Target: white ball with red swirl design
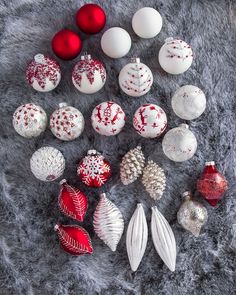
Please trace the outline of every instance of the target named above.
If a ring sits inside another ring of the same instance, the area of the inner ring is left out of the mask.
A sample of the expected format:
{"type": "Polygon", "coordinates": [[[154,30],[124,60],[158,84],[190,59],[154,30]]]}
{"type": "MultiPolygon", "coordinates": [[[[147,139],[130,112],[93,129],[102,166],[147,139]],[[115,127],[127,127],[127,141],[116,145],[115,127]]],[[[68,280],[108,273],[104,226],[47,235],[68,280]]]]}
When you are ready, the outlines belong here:
{"type": "Polygon", "coordinates": [[[109,136],[115,135],[119,133],[123,128],[125,124],[126,117],[124,112],[121,107],[117,104],[113,102],[109,101],[100,104],[95,107],[92,113],[91,119],[92,125],[95,131],[102,135],[109,136]]]}
{"type": "Polygon", "coordinates": [[[61,72],[59,64],[54,60],[42,54],[37,54],[34,58],[28,65],[26,71],[26,79],[31,86],[36,90],[40,92],[48,92],[56,88],[58,85],[61,79],[61,72]]]}
{"type": "Polygon", "coordinates": [[[59,103],[59,109],[55,110],[51,116],[50,119],[50,128],[52,132],[57,138],[62,140],[65,141],[70,141],[75,139],[80,136],[84,129],[84,118],[81,112],[77,109],[71,106],[69,106],[65,103],[61,103],[60,105],[59,103]]]}
{"type": "Polygon", "coordinates": [[[13,118],[13,124],[14,128],[18,134],[26,138],[30,138],[39,136],[46,128],[47,126],[47,116],[44,110],[39,106],[32,103],[27,103],[29,104],[20,105],[22,106],[18,107],[14,113],[13,118]]]}

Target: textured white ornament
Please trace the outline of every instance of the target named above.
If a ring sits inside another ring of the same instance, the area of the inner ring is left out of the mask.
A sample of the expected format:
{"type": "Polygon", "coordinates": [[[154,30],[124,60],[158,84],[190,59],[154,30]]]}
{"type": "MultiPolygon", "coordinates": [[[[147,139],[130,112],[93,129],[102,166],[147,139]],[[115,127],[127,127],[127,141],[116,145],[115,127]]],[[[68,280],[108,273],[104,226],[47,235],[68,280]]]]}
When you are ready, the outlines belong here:
{"type": "Polygon", "coordinates": [[[185,120],[192,120],[198,118],[204,111],[206,107],[206,99],[205,95],[202,90],[195,86],[191,85],[187,85],[180,87],[174,94],[171,101],[172,107],[176,115],[185,120]]]}
{"type": "Polygon", "coordinates": [[[102,103],[95,107],[92,113],[91,119],[92,125],[95,131],[102,135],[109,136],[118,134],[123,128],[125,124],[125,118],[126,120],[125,114],[121,107],[117,104],[113,102],[109,101],[102,103]]]}
{"type": "Polygon", "coordinates": [[[127,31],[119,27],[113,27],[104,32],[104,33],[101,39],[101,46],[104,53],[108,56],[112,58],[120,58],[126,55],[129,51],[131,47],[131,40],[130,36],[127,31]]]}
{"type": "Polygon", "coordinates": [[[63,174],[65,167],[65,161],[64,157],[60,151],[55,148],[48,146],[50,147],[43,147],[34,152],[30,160],[30,167],[32,172],[36,178],[42,181],[49,182],[49,181],[53,181],[58,178],[63,174]]]}
{"type": "Polygon", "coordinates": [[[153,76],[151,70],[145,64],[141,63],[139,58],[135,58],[137,59],[132,59],[131,63],[128,64],[124,66],[120,72],[119,77],[119,84],[121,88],[126,94],[134,97],[138,97],[143,95],[147,93],[150,89],[152,85],[153,81],[153,76]]]}
{"type": "Polygon", "coordinates": [[[55,110],[52,114],[50,118],[50,128],[53,134],[59,139],[66,141],[74,140],[76,138],[80,136],[84,129],[84,118],[81,112],[77,109],[73,107],[69,106],[65,103],[60,103],[59,105],[59,109],[55,110]]]}
{"type": "Polygon", "coordinates": [[[168,268],[172,271],[175,271],[176,259],[176,244],[175,237],[171,228],[168,222],[167,221],[157,208],[155,205],[152,209],[151,225],[152,239],[156,250],[159,255],[168,268]]]}
{"type": "Polygon", "coordinates": [[[30,138],[39,136],[46,128],[47,126],[47,116],[44,110],[39,106],[32,103],[28,103],[28,104],[21,105],[21,106],[17,108],[13,115],[13,124],[14,128],[18,134],[26,138],[30,138]]]}
{"type": "Polygon", "coordinates": [[[185,72],[191,66],[193,59],[193,53],[191,47],[185,42],[179,39],[177,39],[169,38],[165,40],[165,43],[161,48],[159,52],[159,62],[164,71],[171,74],[180,74],[185,72]]]}
{"type": "Polygon", "coordinates": [[[142,204],[137,204],[137,207],[132,216],[129,223],[126,236],[126,244],[128,256],[130,264],[132,271],[136,271],[144,255],[147,243],[148,235],[148,229],[144,210],[142,204]]]}
{"type": "Polygon", "coordinates": [[[162,142],[162,147],[165,154],[168,158],[176,162],[182,162],[188,160],[193,157],[197,149],[197,141],[195,135],[189,130],[189,126],[186,124],[180,124],[179,127],[174,128],[168,131],[165,135],[162,142]]]}
{"type": "Polygon", "coordinates": [[[98,204],[94,213],[93,219],[93,223],[94,229],[99,238],[113,251],[116,251],[117,246],[123,233],[124,227],[124,222],[123,217],[118,207],[107,198],[105,193],[100,194],[100,200],[98,204]]]}
{"type": "Polygon", "coordinates": [[[163,109],[160,107],[154,104],[144,104],[136,110],[136,111],[133,118],[133,125],[137,132],[142,136],[146,138],[154,138],[160,136],[165,130],[167,126],[167,118],[165,113],[163,109]]]}
{"type": "Polygon", "coordinates": [[[132,19],[132,26],[134,31],[139,37],[144,38],[152,38],[156,36],[161,31],[162,25],[162,18],[159,12],[153,8],[149,7],[144,7],[140,9],[134,14],[134,15],[132,19]]]}

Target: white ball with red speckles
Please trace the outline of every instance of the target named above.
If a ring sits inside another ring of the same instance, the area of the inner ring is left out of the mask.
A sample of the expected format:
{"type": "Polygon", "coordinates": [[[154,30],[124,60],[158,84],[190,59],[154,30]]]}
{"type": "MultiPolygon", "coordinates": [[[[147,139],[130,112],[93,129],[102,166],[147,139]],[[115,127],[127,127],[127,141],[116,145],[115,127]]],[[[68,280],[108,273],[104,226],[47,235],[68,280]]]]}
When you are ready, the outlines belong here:
{"type": "Polygon", "coordinates": [[[135,129],[142,137],[149,138],[155,138],[160,136],[165,130],[167,126],[167,118],[166,114],[162,108],[154,104],[144,104],[136,110],[136,111],[133,118],[133,125],[135,129]]]}
{"type": "Polygon", "coordinates": [[[80,136],[84,129],[84,124],[85,124],[83,115],[82,114],[79,110],[71,106],[69,106],[65,103],[61,103],[60,105],[59,103],[59,109],[55,110],[53,113],[50,118],[50,128],[52,132],[57,138],[62,140],[65,141],[70,141],[75,139],[80,136]]]}
{"type": "Polygon", "coordinates": [[[92,125],[95,131],[102,135],[109,136],[115,135],[119,133],[123,128],[125,124],[125,118],[126,120],[125,114],[121,107],[117,104],[113,102],[109,101],[102,103],[95,107],[92,113],[91,119],[92,125]]]}

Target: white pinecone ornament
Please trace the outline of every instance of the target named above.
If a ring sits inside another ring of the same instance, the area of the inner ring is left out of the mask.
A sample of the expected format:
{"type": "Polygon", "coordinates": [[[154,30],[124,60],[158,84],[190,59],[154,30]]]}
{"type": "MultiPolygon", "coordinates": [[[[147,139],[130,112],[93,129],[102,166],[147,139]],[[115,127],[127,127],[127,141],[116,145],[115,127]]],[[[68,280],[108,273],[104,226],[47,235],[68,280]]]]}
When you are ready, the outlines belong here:
{"type": "Polygon", "coordinates": [[[140,146],[135,147],[137,148],[132,149],[127,153],[126,153],[122,159],[120,166],[120,174],[121,182],[125,185],[131,184],[132,183],[136,180],[137,180],[139,176],[141,176],[145,163],[145,158],[140,146]]]}
{"type": "Polygon", "coordinates": [[[146,167],[144,168],[143,173],[142,182],[146,190],[149,194],[154,200],[159,200],[162,196],[166,186],[166,177],[163,169],[158,165],[151,160],[149,160],[146,167]]]}

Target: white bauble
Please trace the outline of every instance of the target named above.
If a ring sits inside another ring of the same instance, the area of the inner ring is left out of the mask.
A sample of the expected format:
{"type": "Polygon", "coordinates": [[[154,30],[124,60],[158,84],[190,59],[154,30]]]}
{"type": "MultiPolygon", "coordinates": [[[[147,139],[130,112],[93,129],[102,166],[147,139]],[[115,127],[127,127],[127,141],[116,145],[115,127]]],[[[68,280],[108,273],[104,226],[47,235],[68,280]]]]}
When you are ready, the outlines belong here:
{"type": "Polygon", "coordinates": [[[132,19],[132,26],[134,31],[139,37],[144,38],[152,38],[156,36],[161,31],[162,25],[162,18],[159,12],[153,8],[149,7],[144,7],[140,9],[134,14],[134,15],[132,19]]]}
{"type": "Polygon", "coordinates": [[[13,124],[14,128],[18,134],[26,138],[30,138],[39,136],[46,128],[47,126],[47,116],[44,110],[39,106],[32,103],[27,103],[29,104],[20,105],[22,106],[18,107],[14,113],[13,118],[13,124]]]}
{"type": "Polygon", "coordinates": [[[176,162],[182,162],[188,160],[193,157],[197,149],[197,141],[195,135],[189,130],[189,126],[186,124],[180,124],[179,127],[174,128],[168,131],[165,135],[162,142],[162,147],[165,154],[168,158],[176,162]]]}
{"type": "Polygon", "coordinates": [[[130,36],[127,31],[119,27],[113,27],[104,32],[104,33],[101,39],[101,46],[104,53],[108,56],[112,58],[120,58],[126,55],[129,51],[131,47],[131,40],[130,36]]]}
{"type": "Polygon", "coordinates": [[[124,66],[120,72],[119,77],[119,84],[121,88],[126,94],[134,97],[138,97],[143,95],[147,93],[150,89],[152,85],[153,81],[153,76],[151,71],[148,66],[142,63],[140,63],[140,58],[135,58],[137,59],[132,59],[132,62],[124,66]]]}
{"type": "Polygon", "coordinates": [[[178,89],[174,94],[171,101],[172,107],[176,115],[185,120],[192,120],[198,118],[204,111],[206,107],[206,99],[205,95],[202,90],[195,86],[191,85],[185,85],[178,89]]]}
{"type": "Polygon", "coordinates": [[[191,47],[185,42],[179,39],[177,39],[169,38],[165,40],[165,43],[161,48],[159,52],[159,62],[164,71],[171,74],[180,74],[185,72],[191,66],[193,59],[193,53],[191,47]]]}
{"type": "Polygon", "coordinates": [[[167,118],[165,113],[164,110],[160,107],[154,104],[144,104],[136,110],[136,111],[133,118],[133,125],[136,131],[142,136],[146,138],[154,138],[160,136],[165,130],[167,126],[167,118]]]}

